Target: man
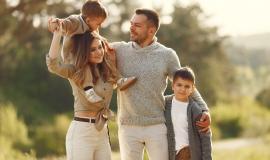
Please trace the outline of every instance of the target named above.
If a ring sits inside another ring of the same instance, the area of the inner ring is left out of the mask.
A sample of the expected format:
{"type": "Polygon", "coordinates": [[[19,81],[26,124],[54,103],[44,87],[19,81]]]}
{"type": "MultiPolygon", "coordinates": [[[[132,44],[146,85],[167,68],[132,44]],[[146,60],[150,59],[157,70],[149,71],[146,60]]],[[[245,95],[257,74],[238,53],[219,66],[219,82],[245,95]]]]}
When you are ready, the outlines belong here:
{"type": "MultiPolygon", "coordinates": [[[[180,63],[175,51],[160,44],[155,36],[159,28],[159,17],[155,11],[146,9],[137,9],[130,22],[130,42],[116,42],[112,44],[116,51],[117,66],[120,72],[124,76],[133,76],[137,77],[137,82],[127,90],[120,92],[118,89],[117,98],[118,106],[119,138],[121,157],[122,160],[141,160],[143,156],[143,149],[146,148],[150,160],[168,160],[168,149],[167,134],[164,115],[164,92],[167,86],[167,78],[172,79],[175,71],[180,68],[180,63]]],[[[203,122],[197,122],[197,125],[204,127],[204,131],[208,129],[210,122],[209,114],[204,112],[201,121],[203,122]]],[[[208,110],[207,106],[197,91],[191,96],[201,106],[203,110],[207,111],[208,110]]]]}

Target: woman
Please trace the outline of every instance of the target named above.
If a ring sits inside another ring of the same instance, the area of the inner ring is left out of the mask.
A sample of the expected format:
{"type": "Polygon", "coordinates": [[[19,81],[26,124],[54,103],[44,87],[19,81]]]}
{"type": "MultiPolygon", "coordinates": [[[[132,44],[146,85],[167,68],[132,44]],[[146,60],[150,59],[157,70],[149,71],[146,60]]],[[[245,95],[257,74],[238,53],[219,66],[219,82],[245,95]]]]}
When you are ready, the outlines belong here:
{"type": "Polygon", "coordinates": [[[60,32],[55,31],[53,37],[49,53],[46,57],[46,61],[49,71],[62,77],[68,79],[71,85],[74,97],[74,118],[69,127],[66,137],[66,142],[67,160],[74,160],[87,159],[92,160],[111,160],[111,149],[110,147],[106,120],[111,117],[111,112],[108,108],[112,96],[113,88],[112,81],[113,74],[112,76],[113,71],[108,66],[106,59],[106,55],[104,43],[99,36],[88,32],[78,35],[74,35],[71,42],[73,43],[71,50],[73,61],[71,64],[65,64],[58,60],[60,47],[61,36],[60,32]],[[89,101],[84,90],[84,86],[88,81],[92,81],[94,91],[103,99],[101,101],[95,102],[89,101]]]}

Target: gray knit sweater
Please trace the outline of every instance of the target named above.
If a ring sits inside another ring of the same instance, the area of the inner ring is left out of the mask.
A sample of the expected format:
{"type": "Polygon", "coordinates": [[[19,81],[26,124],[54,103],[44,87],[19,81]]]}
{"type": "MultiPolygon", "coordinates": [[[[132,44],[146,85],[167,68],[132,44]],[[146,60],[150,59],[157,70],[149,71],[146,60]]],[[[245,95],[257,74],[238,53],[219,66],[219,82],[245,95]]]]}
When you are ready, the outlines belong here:
{"type": "MultiPolygon", "coordinates": [[[[163,94],[167,86],[167,82],[168,78],[172,78],[175,71],[180,68],[180,63],[177,55],[174,50],[168,48],[157,42],[157,40],[155,37],[155,41],[150,45],[146,47],[142,48],[134,42],[116,42],[111,45],[116,49],[117,67],[120,72],[124,77],[133,76],[137,77],[137,82],[132,86],[126,90],[117,92],[118,112],[118,119],[120,124],[127,125],[138,125],[140,126],[158,124],[165,122],[164,113],[164,98],[163,94]]],[[[201,106],[206,110],[208,109],[205,103],[197,91],[193,96],[196,100],[200,102],[201,106]]]]}
{"type": "MultiPolygon", "coordinates": [[[[187,110],[188,124],[188,129],[189,145],[191,153],[191,160],[212,160],[211,151],[212,151],[211,138],[211,130],[207,133],[199,133],[198,131],[198,127],[196,127],[195,123],[200,117],[202,113],[202,110],[195,101],[190,98],[187,110]]],[[[166,96],[165,107],[165,111],[164,113],[166,121],[167,133],[168,144],[169,156],[169,160],[175,160],[176,151],[175,150],[175,134],[172,122],[171,112],[173,95],[169,95],[171,96],[166,96]]]]}

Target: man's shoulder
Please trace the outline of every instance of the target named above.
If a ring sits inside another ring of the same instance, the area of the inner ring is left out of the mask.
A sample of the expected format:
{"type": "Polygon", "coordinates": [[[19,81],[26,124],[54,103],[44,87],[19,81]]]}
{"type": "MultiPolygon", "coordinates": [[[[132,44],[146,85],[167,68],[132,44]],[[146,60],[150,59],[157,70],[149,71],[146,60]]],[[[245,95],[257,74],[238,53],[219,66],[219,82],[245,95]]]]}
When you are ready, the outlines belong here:
{"type": "Polygon", "coordinates": [[[159,46],[159,49],[163,50],[168,53],[176,52],[171,48],[166,46],[158,42],[157,41],[157,45],[159,46]]]}
{"type": "Polygon", "coordinates": [[[173,49],[166,46],[162,44],[157,42],[159,47],[158,48],[159,52],[161,52],[164,57],[171,59],[177,57],[177,55],[175,51],[173,49]]]}

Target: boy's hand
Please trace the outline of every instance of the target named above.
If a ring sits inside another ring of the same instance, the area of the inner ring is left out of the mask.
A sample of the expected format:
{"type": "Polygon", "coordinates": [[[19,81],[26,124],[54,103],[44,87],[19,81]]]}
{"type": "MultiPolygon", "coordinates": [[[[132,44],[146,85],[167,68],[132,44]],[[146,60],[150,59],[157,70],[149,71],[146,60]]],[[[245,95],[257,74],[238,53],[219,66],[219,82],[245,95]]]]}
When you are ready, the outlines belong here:
{"type": "Polygon", "coordinates": [[[200,116],[200,120],[198,121],[196,121],[196,125],[201,128],[199,131],[199,132],[204,133],[208,132],[210,128],[211,121],[209,112],[203,112],[201,118],[200,116]]]}

